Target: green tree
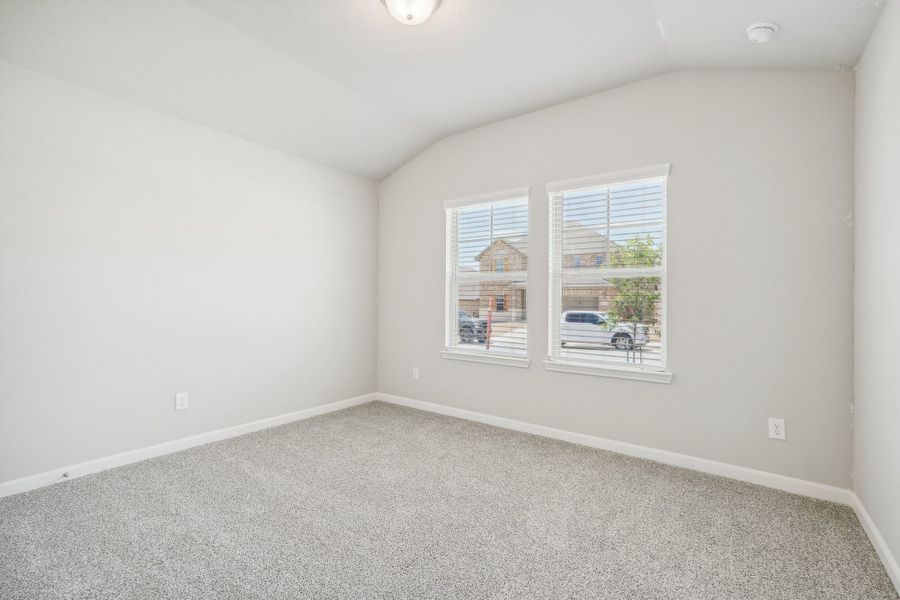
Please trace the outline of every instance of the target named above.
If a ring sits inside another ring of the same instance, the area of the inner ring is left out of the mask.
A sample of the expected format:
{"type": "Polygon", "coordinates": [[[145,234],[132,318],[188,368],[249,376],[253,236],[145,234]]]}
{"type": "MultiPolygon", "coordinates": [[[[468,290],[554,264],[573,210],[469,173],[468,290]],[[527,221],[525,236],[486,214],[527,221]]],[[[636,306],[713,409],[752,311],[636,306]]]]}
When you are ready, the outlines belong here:
{"type": "MultiPolygon", "coordinates": [[[[616,295],[613,299],[610,315],[615,321],[652,324],[656,322],[656,304],[660,297],[659,289],[660,277],[653,277],[610,278],[610,282],[616,289],[616,295]]],[[[615,268],[642,268],[662,265],[662,249],[654,244],[650,237],[636,236],[614,252],[610,259],[610,267],[615,268]]]]}

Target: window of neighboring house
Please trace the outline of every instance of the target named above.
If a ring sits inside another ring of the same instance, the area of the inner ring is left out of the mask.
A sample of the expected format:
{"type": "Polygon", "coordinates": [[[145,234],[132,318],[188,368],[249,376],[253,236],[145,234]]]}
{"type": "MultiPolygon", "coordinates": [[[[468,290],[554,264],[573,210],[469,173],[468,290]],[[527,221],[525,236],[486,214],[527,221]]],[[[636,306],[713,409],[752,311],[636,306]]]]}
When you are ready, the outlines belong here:
{"type": "MultiPolygon", "coordinates": [[[[666,205],[668,165],[614,175],[548,185],[551,208],[550,237],[550,331],[548,368],[567,364],[608,369],[605,375],[625,369],[640,371],[666,371],[665,287],[666,241],[666,205]],[[600,309],[587,318],[571,319],[572,311],[584,306],[587,300],[600,309]],[[593,255],[595,269],[578,270],[581,255],[593,255]],[[566,326],[566,322],[579,322],[578,327],[566,326]]],[[[646,376],[661,382],[660,375],[646,376]]]]}
{"type": "Polygon", "coordinates": [[[523,363],[527,354],[527,326],[523,300],[527,292],[528,218],[528,189],[506,193],[446,203],[446,311],[444,356],[451,358],[476,354],[483,356],[477,360],[507,364],[523,363]],[[460,298],[465,298],[467,303],[477,305],[479,318],[487,322],[484,335],[474,336],[467,330],[461,331],[459,322],[460,298]],[[519,293],[521,304],[514,308],[510,307],[507,296],[519,293]],[[501,321],[494,321],[494,313],[502,312],[501,321]],[[504,256],[496,257],[494,252],[502,252],[504,256]]]}

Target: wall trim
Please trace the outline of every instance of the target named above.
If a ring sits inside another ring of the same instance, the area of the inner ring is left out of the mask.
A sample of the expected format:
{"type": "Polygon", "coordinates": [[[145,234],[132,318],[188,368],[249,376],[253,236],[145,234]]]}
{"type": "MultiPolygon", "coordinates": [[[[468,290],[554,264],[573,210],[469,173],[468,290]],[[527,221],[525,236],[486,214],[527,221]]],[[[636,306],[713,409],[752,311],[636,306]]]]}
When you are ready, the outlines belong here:
{"type": "Polygon", "coordinates": [[[524,187],[477,195],[445,200],[443,208],[448,209],[460,208],[489,202],[529,198],[530,194],[530,187],[524,187]]]}
{"type": "Polygon", "coordinates": [[[861,500],[855,492],[851,491],[851,504],[864,530],[875,549],[891,580],[896,590],[900,594],[900,565],[891,552],[886,542],[871,517],[866,510],[861,500]]]}
{"type": "Polygon", "coordinates": [[[670,163],[664,163],[658,165],[636,168],[597,175],[559,181],[549,182],[545,186],[548,194],[555,194],[563,192],[585,190],[605,186],[616,183],[624,183],[646,179],[665,178],[670,174],[670,163]]]}
{"type": "Polygon", "coordinates": [[[529,359],[525,357],[508,356],[504,355],[490,354],[486,352],[470,352],[451,350],[444,350],[439,352],[443,358],[448,359],[506,366],[524,368],[529,368],[531,363],[529,359]]]}
{"type": "Polygon", "coordinates": [[[370,393],[293,412],[249,422],[234,426],[211,431],[92,460],[0,483],[0,497],[17,494],[102,471],[159,456],[277,426],[364,404],[373,401],[376,394],[370,393]],[[63,473],[68,473],[68,477],[63,477],[63,473]]]}
{"type": "Polygon", "coordinates": [[[554,428],[429,402],[417,400],[385,393],[377,392],[374,399],[393,404],[473,421],[631,456],[756,484],[796,494],[851,506],[851,490],[782,475],[678,453],[653,448],[554,428]]]}
{"type": "Polygon", "coordinates": [[[577,374],[615,378],[665,384],[672,383],[673,373],[666,371],[643,370],[638,368],[627,368],[596,364],[588,364],[558,359],[550,359],[542,361],[545,370],[552,372],[577,374]]]}

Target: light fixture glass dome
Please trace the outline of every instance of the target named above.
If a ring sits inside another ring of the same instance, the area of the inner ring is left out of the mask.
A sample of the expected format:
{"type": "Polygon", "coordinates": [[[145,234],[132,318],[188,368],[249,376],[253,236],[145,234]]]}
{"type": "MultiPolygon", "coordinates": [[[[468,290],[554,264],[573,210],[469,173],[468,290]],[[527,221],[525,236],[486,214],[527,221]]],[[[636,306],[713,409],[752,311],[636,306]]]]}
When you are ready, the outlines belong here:
{"type": "Polygon", "coordinates": [[[419,24],[428,19],[440,3],[440,0],[382,0],[390,13],[396,20],[404,24],[411,25],[419,24]]]}

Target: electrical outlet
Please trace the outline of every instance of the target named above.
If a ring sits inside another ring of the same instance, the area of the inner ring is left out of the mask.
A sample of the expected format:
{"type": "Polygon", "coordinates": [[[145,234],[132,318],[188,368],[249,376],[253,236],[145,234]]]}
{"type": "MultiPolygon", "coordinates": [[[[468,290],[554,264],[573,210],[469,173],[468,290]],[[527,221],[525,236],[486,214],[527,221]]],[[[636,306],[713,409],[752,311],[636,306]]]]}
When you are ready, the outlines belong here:
{"type": "Polygon", "coordinates": [[[768,434],[769,438],[777,440],[786,440],[786,436],[785,423],[784,419],[769,418],[768,423],[768,434]]]}
{"type": "Polygon", "coordinates": [[[420,379],[420,369],[417,367],[413,367],[412,372],[412,377],[414,381],[419,381],[420,379]]]}
{"type": "Polygon", "coordinates": [[[189,394],[186,392],[180,392],[175,394],[175,410],[178,411],[185,410],[189,408],[189,394]]]}

